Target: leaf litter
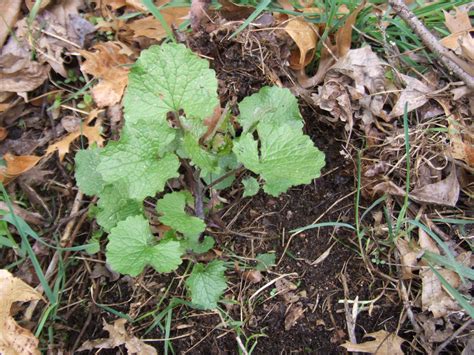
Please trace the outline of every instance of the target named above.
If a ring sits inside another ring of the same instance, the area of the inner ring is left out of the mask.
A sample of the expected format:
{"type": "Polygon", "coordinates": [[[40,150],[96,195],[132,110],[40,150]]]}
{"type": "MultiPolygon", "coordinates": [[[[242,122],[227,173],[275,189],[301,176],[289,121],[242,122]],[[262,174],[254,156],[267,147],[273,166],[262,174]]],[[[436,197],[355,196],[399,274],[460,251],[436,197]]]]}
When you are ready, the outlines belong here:
{"type": "MultiPolygon", "coordinates": [[[[222,19],[218,12],[208,11],[215,21],[207,23],[203,17],[201,33],[190,35],[186,40],[203,55],[212,58],[220,80],[219,91],[221,101],[236,100],[257,91],[262,82],[289,87],[316,111],[321,120],[368,138],[368,146],[362,157],[364,192],[373,197],[385,192],[392,207],[405,194],[404,145],[400,121],[407,105],[410,117],[421,117],[422,112],[435,112],[435,117],[410,122],[409,132],[412,163],[410,193],[414,208],[427,209],[433,213],[450,215],[444,206],[465,210],[471,201],[466,198],[472,191],[471,173],[473,164],[472,129],[469,118],[472,114],[472,96],[466,88],[459,85],[451,91],[443,89],[443,81],[434,76],[401,70],[390,66],[375,43],[351,49],[357,15],[367,5],[362,4],[347,17],[340,28],[321,43],[320,37],[324,30],[324,24],[315,25],[307,20],[319,12],[302,2],[296,7],[281,0],[280,5],[287,10],[305,13],[308,17],[288,17],[273,13],[257,19],[235,39],[228,38],[239,25],[222,19]],[[316,67],[314,58],[319,43],[321,52],[316,67]],[[440,110],[445,116],[436,115],[440,110]]],[[[17,21],[22,13],[13,6],[7,22],[21,42],[7,41],[0,54],[0,80],[7,84],[2,90],[2,105],[8,113],[12,97],[31,98],[48,80],[48,75],[68,76],[69,65],[64,57],[79,51],[84,59],[81,65],[82,71],[97,80],[90,91],[94,101],[93,107],[106,108],[120,103],[128,81],[128,68],[143,48],[162,39],[165,33],[159,21],[147,14],[148,10],[139,1],[102,1],[97,10],[102,17],[94,29],[86,19],[91,17],[78,12],[82,1],[67,1],[61,7],[45,1],[33,25],[35,42],[26,41],[25,22],[17,21]],[[95,29],[99,38],[109,31],[116,32],[112,41],[95,40],[93,45],[87,43],[95,29]],[[118,12],[128,14],[139,10],[145,14],[129,19],[117,18],[118,12]],[[38,55],[33,61],[31,54],[36,51],[38,55]]],[[[395,244],[400,256],[403,281],[421,280],[421,298],[417,304],[422,309],[416,316],[431,343],[443,342],[452,332],[453,315],[463,311],[423,259],[424,252],[445,256],[432,239],[420,231],[418,239],[399,238],[395,244]],[[447,329],[433,332],[434,325],[447,329]]],[[[78,116],[70,122],[62,121],[68,134],[46,148],[45,160],[51,161],[53,151],[58,151],[60,160],[65,164],[76,147],[74,143],[81,134],[87,137],[89,145],[101,146],[108,135],[107,122],[89,115],[78,128],[78,116]]],[[[454,14],[445,12],[446,26],[451,34],[439,42],[465,63],[472,63],[474,55],[471,25],[466,10],[456,9],[454,14]]],[[[393,333],[382,330],[365,334],[375,340],[343,344],[348,350],[378,353],[401,353],[402,339],[393,333]]],[[[290,307],[285,311],[282,328],[295,333],[299,321],[304,322],[310,311],[302,297],[278,283],[277,287],[290,307]]],[[[32,169],[44,155],[40,149],[32,155],[5,155],[2,179],[11,179],[32,169]]],[[[103,323],[110,335],[109,339],[99,339],[97,345],[111,348],[123,344],[146,351],[145,344],[125,331],[125,322],[116,321],[112,325],[103,323]]],[[[222,16],[240,22],[255,10],[250,6],[238,6],[223,0],[222,16]]],[[[186,20],[187,8],[164,7],[162,11],[166,22],[175,29],[186,20]]],[[[438,267],[438,271],[454,289],[466,292],[458,274],[446,267],[438,267]]],[[[462,240],[463,231],[445,235],[447,241],[462,240]]],[[[320,267],[330,259],[329,252],[313,266],[320,267]]],[[[267,274],[258,276],[253,284],[258,285],[265,281],[267,274]]],[[[206,299],[204,294],[200,302],[213,304],[217,299],[206,299]]],[[[454,249],[457,254],[464,255],[462,243],[454,249]]],[[[11,126],[5,125],[5,137],[11,136],[11,126]]],[[[9,34],[0,25],[0,38],[9,34]]],[[[346,7],[337,10],[343,16],[349,12],[346,7]]],[[[181,33],[176,32],[178,40],[182,41],[181,33]]],[[[160,1],[157,6],[166,5],[166,1],[160,1]]],[[[380,226],[380,232],[386,231],[386,226],[380,226]]],[[[194,292],[199,292],[199,286],[194,286],[194,292]]]]}

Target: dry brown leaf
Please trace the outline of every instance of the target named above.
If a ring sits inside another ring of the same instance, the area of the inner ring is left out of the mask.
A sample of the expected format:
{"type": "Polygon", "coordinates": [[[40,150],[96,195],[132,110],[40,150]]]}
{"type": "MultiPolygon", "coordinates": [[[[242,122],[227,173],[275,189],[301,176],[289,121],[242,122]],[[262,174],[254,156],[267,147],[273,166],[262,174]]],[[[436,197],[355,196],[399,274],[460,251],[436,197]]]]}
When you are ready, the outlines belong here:
{"type": "MultiPolygon", "coordinates": [[[[455,300],[444,290],[440,281],[437,276],[432,270],[429,268],[420,273],[422,281],[422,292],[421,299],[423,312],[427,310],[432,312],[434,317],[437,318],[445,316],[450,312],[460,310],[459,306],[455,300]]],[[[437,270],[447,282],[455,289],[461,285],[461,281],[458,275],[454,271],[446,269],[437,270]]]]}
{"type": "Polygon", "coordinates": [[[42,157],[34,156],[30,155],[20,156],[16,156],[9,153],[6,153],[3,157],[6,163],[6,167],[0,168],[0,182],[7,183],[19,175],[29,170],[35,166],[39,162],[42,157]]]}
{"type": "Polygon", "coordinates": [[[117,103],[121,100],[125,88],[128,82],[128,75],[129,69],[127,65],[132,63],[128,56],[122,53],[122,46],[116,42],[105,42],[94,46],[95,51],[80,51],[81,55],[85,57],[86,61],[81,65],[81,69],[99,79],[99,83],[92,88],[92,96],[99,107],[111,106],[117,103]]]}
{"type": "Polygon", "coordinates": [[[376,332],[367,334],[363,337],[370,337],[376,340],[369,341],[359,344],[354,344],[350,342],[346,342],[340,346],[344,347],[348,351],[358,352],[362,352],[380,355],[402,355],[404,354],[401,348],[402,344],[405,340],[397,335],[383,330],[381,330],[376,332]]]}
{"type": "Polygon", "coordinates": [[[445,17],[445,24],[449,31],[453,34],[459,32],[467,31],[471,29],[471,23],[468,12],[467,10],[462,10],[456,7],[456,11],[455,15],[451,15],[451,14],[443,10],[445,17]]]}
{"type": "Polygon", "coordinates": [[[424,105],[429,99],[427,95],[433,91],[434,89],[417,79],[403,74],[399,74],[400,77],[404,82],[406,86],[403,90],[392,110],[389,115],[389,120],[400,116],[404,114],[405,106],[407,103],[407,112],[412,111],[424,105]]]}
{"type": "Polygon", "coordinates": [[[435,254],[440,254],[439,248],[438,247],[436,243],[422,228],[419,228],[418,235],[418,243],[420,247],[423,251],[428,251],[435,254]]]}
{"type": "Polygon", "coordinates": [[[18,278],[14,277],[11,273],[6,270],[0,270],[0,354],[10,355],[33,354],[40,354],[38,347],[39,341],[30,331],[19,326],[11,315],[11,307],[14,302],[24,302],[42,299],[41,294],[37,291],[18,278]]]}
{"type": "Polygon", "coordinates": [[[156,349],[140,340],[136,337],[131,335],[126,331],[125,326],[127,320],[121,318],[113,322],[113,325],[107,323],[103,320],[103,329],[109,333],[109,338],[103,338],[84,342],[82,346],[77,351],[91,350],[95,348],[100,349],[113,349],[124,344],[129,354],[152,355],[156,355],[157,353],[156,349]]]}
{"type": "Polygon", "coordinates": [[[453,207],[455,206],[459,198],[460,188],[456,173],[455,167],[453,166],[450,173],[447,178],[435,183],[422,186],[422,187],[413,189],[410,193],[410,198],[418,202],[425,203],[431,203],[441,205],[445,205],[453,207]]]}
{"type": "Polygon", "coordinates": [[[461,54],[464,58],[472,63],[474,63],[474,38],[472,38],[471,33],[467,32],[469,33],[464,34],[459,40],[461,49],[461,54]]]}
{"type": "Polygon", "coordinates": [[[9,34],[11,29],[17,21],[20,11],[22,0],[2,0],[0,3],[0,50],[9,34]]]}
{"type": "Polygon", "coordinates": [[[31,91],[37,88],[48,78],[49,66],[41,64],[38,62],[32,61],[29,56],[22,57],[14,54],[10,53],[0,56],[0,73],[1,91],[12,92],[26,92],[31,91]]]}
{"type": "Polygon", "coordinates": [[[289,60],[290,68],[297,70],[303,69],[311,62],[314,57],[315,52],[318,39],[316,32],[317,28],[311,23],[306,22],[302,17],[294,17],[288,22],[284,28],[286,32],[294,41],[298,48],[292,51],[289,60]]]}
{"type": "MultiPolygon", "coordinates": [[[[147,17],[140,19],[134,21],[128,24],[129,29],[134,32],[133,37],[136,38],[141,36],[149,38],[158,40],[159,41],[163,39],[167,34],[160,21],[159,21],[153,16],[147,16],[147,17]]],[[[165,8],[160,11],[164,19],[169,26],[178,26],[184,22],[189,12],[189,8],[185,7],[168,7],[170,8],[165,8]]]]}
{"type": "Polygon", "coordinates": [[[412,279],[414,275],[413,274],[413,270],[417,265],[417,259],[418,251],[406,240],[401,238],[397,238],[395,243],[401,258],[402,279],[412,279]]]}
{"type": "Polygon", "coordinates": [[[248,281],[253,284],[259,283],[262,279],[263,277],[260,271],[256,270],[247,270],[242,273],[242,276],[244,280],[248,281]]]}
{"type": "Polygon", "coordinates": [[[288,331],[291,329],[304,314],[305,310],[301,304],[296,304],[291,306],[290,305],[290,309],[286,315],[285,320],[285,330],[288,331]]]}
{"type": "Polygon", "coordinates": [[[355,10],[348,16],[344,25],[337,31],[336,36],[336,42],[337,56],[340,58],[347,54],[350,49],[352,41],[352,28],[354,25],[358,15],[365,6],[367,0],[363,0],[355,10]]]}
{"type": "Polygon", "coordinates": [[[79,136],[84,135],[88,140],[89,145],[96,144],[100,147],[103,146],[104,138],[101,136],[102,132],[102,126],[100,120],[97,120],[96,124],[92,126],[85,125],[80,129],[67,135],[59,141],[55,143],[50,145],[47,149],[46,154],[48,155],[58,151],[60,161],[62,161],[67,153],[69,153],[70,146],[74,140],[78,138],[79,136]]]}

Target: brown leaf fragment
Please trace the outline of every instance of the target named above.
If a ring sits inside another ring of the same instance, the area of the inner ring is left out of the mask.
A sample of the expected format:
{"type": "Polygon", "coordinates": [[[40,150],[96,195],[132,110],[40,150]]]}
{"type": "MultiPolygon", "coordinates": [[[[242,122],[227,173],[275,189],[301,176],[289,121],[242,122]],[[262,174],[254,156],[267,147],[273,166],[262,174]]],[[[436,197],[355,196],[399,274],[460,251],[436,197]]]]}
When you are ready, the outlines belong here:
{"type": "MultiPolygon", "coordinates": [[[[458,311],[460,308],[456,301],[444,290],[440,281],[435,273],[430,269],[428,268],[420,273],[422,281],[422,294],[421,296],[422,308],[425,312],[427,310],[432,312],[435,318],[439,318],[448,315],[449,312],[458,311]]],[[[446,269],[437,270],[443,277],[453,288],[457,288],[461,285],[461,281],[458,275],[454,271],[446,269]]]]}
{"type": "Polygon", "coordinates": [[[16,156],[9,153],[6,153],[3,157],[7,167],[0,167],[0,182],[7,183],[12,180],[19,175],[29,170],[35,166],[39,162],[42,157],[38,156],[29,155],[21,156],[16,156]]]}
{"type": "Polygon", "coordinates": [[[119,102],[123,96],[124,90],[128,82],[128,75],[129,69],[127,65],[132,63],[128,56],[122,53],[122,48],[117,42],[104,42],[96,45],[92,48],[96,51],[80,51],[81,55],[85,57],[86,61],[81,65],[81,69],[99,79],[99,83],[92,88],[92,96],[99,107],[111,106],[119,102]]]}
{"type": "Polygon", "coordinates": [[[474,63],[474,37],[473,39],[470,33],[465,33],[459,40],[460,45],[461,49],[461,55],[467,60],[472,63],[474,63]]]}
{"type": "MultiPolygon", "coordinates": [[[[44,220],[44,218],[38,213],[29,211],[22,208],[15,204],[12,205],[14,214],[20,217],[28,223],[30,224],[39,225],[43,224],[44,220]]],[[[0,210],[7,211],[9,211],[9,206],[4,202],[0,201],[0,210]]]]}
{"type": "Polygon", "coordinates": [[[291,329],[304,314],[305,310],[303,306],[300,304],[293,304],[295,305],[291,305],[289,310],[285,318],[285,330],[288,331],[291,329]]]}
{"type": "Polygon", "coordinates": [[[429,101],[427,94],[431,93],[434,89],[417,79],[403,74],[399,74],[400,77],[404,82],[406,86],[402,91],[401,94],[389,115],[389,120],[400,116],[404,114],[405,106],[407,104],[407,112],[412,111],[422,106],[429,101]]]}
{"type": "Polygon", "coordinates": [[[91,350],[95,348],[100,349],[113,349],[124,344],[129,354],[152,355],[156,355],[157,353],[156,349],[140,340],[136,337],[129,334],[125,329],[126,319],[122,319],[115,320],[113,324],[107,324],[104,319],[103,324],[103,329],[109,333],[109,338],[102,338],[94,340],[89,340],[83,343],[83,344],[77,351],[91,350]]]}
{"type": "Polygon", "coordinates": [[[286,33],[290,36],[297,46],[298,48],[292,51],[289,60],[290,68],[298,70],[303,69],[311,62],[314,56],[318,39],[316,34],[317,28],[312,23],[306,22],[302,17],[294,17],[286,24],[285,29],[286,33]]]}
{"type": "Polygon", "coordinates": [[[253,284],[259,283],[262,279],[263,277],[260,271],[256,270],[247,270],[242,273],[242,278],[243,276],[244,280],[248,281],[253,284]]]}
{"type": "Polygon", "coordinates": [[[18,18],[20,12],[22,0],[2,0],[0,3],[0,49],[1,49],[12,28],[16,22],[18,18]]]}
{"type": "Polygon", "coordinates": [[[1,85],[0,90],[8,92],[28,92],[37,88],[48,78],[49,66],[41,64],[38,62],[31,60],[29,56],[21,56],[9,53],[0,56],[0,79],[1,85]]]}
{"type": "Polygon", "coordinates": [[[410,193],[410,198],[418,202],[425,203],[431,203],[441,205],[445,205],[454,207],[458,201],[460,190],[459,182],[458,181],[455,167],[453,166],[450,173],[447,178],[438,182],[413,189],[410,193]]]}
{"type": "Polygon", "coordinates": [[[417,265],[417,259],[418,251],[414,249],[412,245],[406,240],[401,238],[397,238],[395,243],[400,255],[401,259],[402,279],[412,279],[414,275],[413,274],[413,270],[417,265]]]}
{"type": "Polygon", "coordinates": [[[383,330],[381,330],[376,332],[367,334],[363,337],[370,337],[376,340],[369,341],[359,344],[355,344],[350,342],[346,342],[340,346],[344,347],[348,351],[358,352],[362,352],[380,355],[402,355],[404,354],[401,348],[402,344],[405,340],[397,335],[383,330]]]}
{"type": "Polygon", "coordinates": [[[458,32],[467,31],[471,29],[472,27],[468,12],[467,10],[463,10],[456,8],[455,14],[451,15],[450,13],[443,10],[445,18],[445,24],[449,31],[453,34],[458,32]]]}
{"type": "MultiPolygon", "coordinates": [[[[148,38],[155,39],[159,41],[168,35],[160,22],[153,16],[148,16],[131,22],[128,26],[133,32],[133,37],[135,38],[143,36],[148,38]]],[[[172,26],[177,27],[185,21],[189,12],[189,8],[185,7],[170,7],[159,10],[165,21],[170,27],[172,26]]]]}
{"type": "Polygon", "coordinates": [[[41,294],[30,286],[18,278],[14,277],[11,273],[6,270],[0,270],[0,354],[12,355],[29,354],[40,354],[38,347],[39,341],[30,331],[19,326],[11,315],[11,307],[14,302],[24,302],[42,299],[41,294]]]}
{"type": "Polygon", "coordinates": [[[76,131],[68,134],[63,138],[59,141],[55,143],[50,145],[47,149],[46,154],[48,155],[58,151],[60,161],[62,161],[67,153],[69,153],[70,146],[75,139],[82,135],[84,135],[88,140],[89,145],[96,144],[100,147],[103,146],[104,138],[101,136],[102,132],[102,128],[101,121],[97,120],[96,124],[92,126],[84,125],[76,131]]]}

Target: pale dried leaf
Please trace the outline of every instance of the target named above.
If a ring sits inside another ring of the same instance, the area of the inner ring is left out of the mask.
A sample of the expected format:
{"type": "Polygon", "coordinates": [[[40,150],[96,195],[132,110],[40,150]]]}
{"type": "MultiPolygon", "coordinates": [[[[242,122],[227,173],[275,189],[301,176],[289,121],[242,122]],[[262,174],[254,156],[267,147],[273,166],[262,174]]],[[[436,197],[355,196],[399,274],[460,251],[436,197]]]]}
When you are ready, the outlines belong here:
{"type": "Polygon", "coordinates": [[[435,254],[440,254],[439,248],[438,247],[436,243],[422,228],[419,228],[418,233],[418,242],[420,246],[420,248],[424,251],[428,251],[435,254]]]}
{"type": "Polygon", "coordinates": [[[11,273],[6,270],[0,270],[0,354],[10,355],[31,354],[40,354],[38,347],[39,341],[30,331],[19,326],[11,315],[11,307],[14,302],[24,302],[42,299],[41,294],[37,291],[18,278],[14,277],[11,273]]]}
{"type": "Polygon", "coordinates": [[[30,56],[26,55],[24,57],[9,53],[0,56],[0,73],[1,91],[12,92],[26,92],[31,91],[39,87],[48,77],[49,67],[48,65],[44,65],[30,59],[30,56]]]}
{"type": "Polygon", "coordinates": [[[84,342],[82,346],[76,351],[82,351],[95,349],[112,349],[119,346],[124,345],[128,351],[129,354],[152,355],[156,355],[157,353],[156,349],[140,340],[136,337],[131,335],[126,331],[125,326],[126,320],[122,318],[114,321],[113,325],[103,322],[103,329],[109,333],[109,338],[103,338],[84,342]]]}
{"type": "Polygon", "coordinates": [[[426,185],[419,188],[413,189],[410,193],[410,198],[418,202],[425,203],[431,203],[440,205],[455,206],[459,198],[460,188],[456,173],[455,167],[453,166],[450,173],[447,178],[435,183],[426,185]]]}
{"type": "MultiPolygon", "coordinates": [[[[420,273],[422,281],[422,293],[421,298],[422,304],[422,308],[425,312],[427,310],[432,312],[434,317],[437,318],[445,316],[450,312],[460,310],[459,306],[455,300],[444,290],[440,281],[435,273],[431,269],[427,269],[420,273]]],[[[459,277],[454,271],[445,269],[437,270],[453,288],[458,288],[462,282],[459,277]]]]}
{"type": "Polygon", "coordinates": [[[402,344],[405,340],[397,335],[383,330],[381,330],[376,332],[367,334],[363,337],[370,337],[376,340],[369,341],[359,344],[354,344],[350,342],[346,342],[340,346],[344,347],[348,351],[359,352],[363,352],[380,355],[402,355],[404,354],[401,348],[402,344]]]}
{"type": "Polygon", "coordinates": [[[452,34],[459,32],[466,31],[470,30],[472,28],[470,18],[467,10],[462,10],[456,7],[456,11],[455,15],[451,15],[451,14],[443,10],[445,17],[445,24],[446,26],[452,34]]]}
{"type": "Polygon", "coordinates": [[[297,304],[290,306],[290,309],[286,315],[285,320],[285,330],[288,331],[291,329],[304,314],[305,310],[301,304],[297,304]]]}
{"type": "Polygon", "coordinates": [[[23,156],[16,156],[9,153],[6,153],[3,157],[6,163],[6,167],[0,168],[0,182],[7,183],[19,175],[29,170],[35,166],[39,162],[42,157],[38,156],[27,155],[23,156]]]}
{"type": "Polygon", "coordinates": [[[413,270],[417,265],[417,257],[418,251],[413,248],[407,240],[401,238],[397,238],[395,243],[398,250],[400,254],[401,262],[402,275],[402,279],[412,279],[414,275],[413,274],[413,270]]]}
{"type": "Polygon", "coordinates": [[[292,51],[289,60],[290,68],[295,69],[302,69],[311,62],[314,56],[318,38],[316,34],[317,28],[311,23],[306,22],[302,17],[294,17],[288,22],[284,28],[286,32],[294,41],[298,48],[292,51]]]}
{"type": "Polygon", "coordinates": [[[473,39],[470,33],[467,33],[461,37],[459,41],[460,43],[461,50],[461,54],[464,58],[472,63],[474,63],[474,37],[473,39]]]}
{"type": "Polygon", "coordinates": [[[390,119],[398,117],[404,114],[405,109],[405,105],[407,105],[407,112],[412,111],[424,105],[429,99],[427,94],[431,93],[433,89],[419,80],[415,78],[403,74],[399,74],[400,77],[404,82],[406,86],[403,90],[392,110],[388,116],[390,119]]]}
{"type": "Polygon", "coordinates": [[[461,160],[467,163],[469,166],[474,167],[474,130],[466,124],[465,120],[457,113],[453,113],[453,119],[448,120],[449,125],[448,128],[448,132],[450,139],[451,150],[450,151],[453,158],[461,160]]]}
{"type": "MultiPolygon", "coordinates": [[[[160,22],[153,16],[148,16],[141,19],[135,20],[128,25],[130,30],[134,31],[133,37],[136,38],[141,36],[153,39],[161,40],[168,35],[160,22]]],[[[160,11],[164,19],[169,26],[177,27],[185,21],[189,12],[189,8],[185,7],[171,7],[160,10],[160,11]]]]}
{"type": "Polygon", "coordinates": [[[0,3],[0,49],[1,49],[12,28],[16,22],[18,18],[20,11],[22,0],[2,0],[0,3]]]}

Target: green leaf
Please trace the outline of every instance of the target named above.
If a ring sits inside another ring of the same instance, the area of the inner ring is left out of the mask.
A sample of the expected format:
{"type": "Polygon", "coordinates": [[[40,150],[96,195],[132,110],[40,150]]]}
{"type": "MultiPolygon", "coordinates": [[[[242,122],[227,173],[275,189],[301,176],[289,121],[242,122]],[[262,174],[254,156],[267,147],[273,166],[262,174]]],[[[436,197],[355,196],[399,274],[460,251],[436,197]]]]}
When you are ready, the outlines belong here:
{"type": "Polygon", "coordinates": [[[197,254],[200,254],[205,253],[214,247],[215,243],[215,239],[209,236],[205,236],[202,242],[199,241],[199,239],[200,235],[187,235],[189,236],[185,236],[181,243],[185,250],[189,250],[197,254]]]}
{"type": "Polygon", "coordinates": [[[77,184],[83,193],[90,196],[99,194],[104,187],[105,183],[103,180],[102,176],[97,170],[100,160],[100,154],[101,148],[93,147],[86,150],[79,150],[75,156],[75,176],[77,184]]]}
{"type": "Polygon", "coordinates": [[[148,196],[153,196],[158,192],[163,191],[165,183],[171,178],[179,176],[178,169],[180,165],[179,161],[176,155],[172,153],[165,153],[162,158],[159,158],[158,153],[164,150],[165,142],[170,142],[174,139],[174,135],[170,134],[169,130],[164,125],[159,129],[151,130],[143,128],[142,135],[132,131],[128,134],[125,134],[119,142],[113,142],[108,145],[102,153],[102,158],[97,170],[102,174],[105,181],[109,183],[116,183],[120,181],[124,182],[128,188],[128,194],[130,198],[141,200],[148,196]]]}
{"type": "Polygon", "coordinates": [[[94,232],[87,245],[87,247],[85,250],[89,255],[93,255],[99,252],[100,250],[100,240],[102,237],[103,233],[102,229],[98,231],[94,232]]]}
{"type": "Polygon", "coordinates": [[[162,223],[185,235],[200,235],[205,230],[206,226],[204,221],[197,217],[188,215],[185,211],[185,207],[187,203],[192,203],[192,197],[188,192],[182,191],[174,192],[167,194],[157,202],[157,212],[163,215],[159,219],[162,223]]]}
{"type": "Polygon", "coordinates": [[[104,230],[108,232],[120,222],[130,216],[135,216],[143,214],[143,207],[142,202],[128,198],[127,186],[122,183],[115,184],[106,186],[101,194],[98,203],[99,211],[96,216],[97,222],[104,230]]]}
{"type": "Polygon", "coordinates": [[[166,123],[166,116],[168,112],[177,112],[182,108],[187,117],[198,118],[202,120],[212,115],[214,108],[218,105],[217,88],[217,81],[214,70],[209,69],[209,62],[200,58],[182,44],[164,44],[160,46],[152,46],[147,50],[142,52],[136,63],[132,68],[129,77],[128,87],[124,100],[124,109],[127,124],[132,124],[139,119],[149,121],[158,120],[162,123],[166,123]]]}
{"type": "Polygon", "coordinates": [[[247,177],[242,180],[242,182],[244,186],[244,190],[243,197],[249,197],[253,196],[257,194],[260,188],[258,181],[253,177],[247,177]]]}
{"type": "Polygon", "coordinates": [[[289,89],[275,87],[264,87],[258,92],[244,99],[239,105],[240,116],[238,120],[243,129],[243,133],[252,131],[259,122],[271,122],[277,125],[284,124],[288,124],[293,127],[298,128],[302,128],[303,124],[301,115],[299,111],[297,99],[292,94],[289,89]]]}
{"type": "Polygon", "coordinates": [[[195,137],[190,134],[185,134],[183,140],[184,148],[188,157],[190,158],[192,162],[201,169],[201,175],[205,176],[211,173],[219,173],[218,161],[217,157],[213,154],[205,150],[200,146],[198,141],[195,137]]]}
{"type": "Polygon", "coordinates": [[[277,196],[292,186],[309,183],[315,178],[320,177],[320,171],[325,164],[324,154],[316,148],[310,138],[302,133],[301,129],[288,125],[277,125],[267,121],[258,123],[257,130],[260,142],[260,153],[258,147],[258,143],[251,133],[244,134],[234,143],[234,152],[239,160],[247,168],[257,174],[261,175],[266,182],[263,190],[270,195],[277,196]]]}
{"type": "Polygon", "coordinates": [[[170,240],[157,243],[155,238],[151,233],[148,221],[142,216],[132,216],[123,221],[119,222],[115,228],[113,228],[109,236],[109,240],[106,253],[107,261],[114,271],[133,276],[140,274],[147,265],[151,265],[156,271],[164,273],[170,272],[176,269],[181,263],[182,248],[179,242],[170,240]]]}
{"type": "Polygon", "coordinates": [[[227,287],[226,280],[224,273],[226,269],[223,261],[215,260],[206,265],[199,263],[195,264],[191,273],[191,274],[186,281],[186,285],[191,295],[192,303],[196,305],[198,308],[205,309],[215,309],[220,298],[227,287]]]}
{"type": "Polygon", "coordinates": [[[264,271],[275,265],[276,260],[276,256],[275,253],[266,253],[262,254],[258,254],[256,258],[258,262],[255,268],[256,270],[260,271],[264,271]]]}

